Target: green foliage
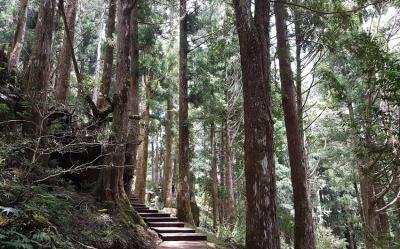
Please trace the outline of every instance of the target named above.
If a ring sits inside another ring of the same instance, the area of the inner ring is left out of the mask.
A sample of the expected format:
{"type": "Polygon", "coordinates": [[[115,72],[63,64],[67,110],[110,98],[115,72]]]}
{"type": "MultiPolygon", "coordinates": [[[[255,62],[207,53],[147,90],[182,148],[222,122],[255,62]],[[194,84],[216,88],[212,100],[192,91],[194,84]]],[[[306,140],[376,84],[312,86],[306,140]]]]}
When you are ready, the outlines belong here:
{"type": "Polygon", "coordinates": [[[7,44],[7,46],[12,39],[13,37],[13,29],[9,28],[13,26],[13,18],[17,12],[17,6],[14,4],[9,4],[9,0],[1,0],[0,3],[0,34],[1,32],[0,41],[0,47],[7,44]]]}
{"type": "Polygon", "coordinates": [[[7,104],[3,103],[0,103],[0,115],[7,114],[11,111],[7,104]]]}
{"type": "Polygon", "coordinates": [[[25,235],[12,230],[8,230],[4,232],[0,231],[0,245],[6,246],[6,248],[25,249],[42,248],[44,247],[43,242],[47,242],[50,240],[50,236],[43,232],[42,232],[38,234],[34,234],[31,239],[25,236],[25,235]]]}
{"type": "MultiPolygon", "coordinates": [[[[347,247],[343,238],[350,229],[358,247],[363,245],[363,231],[357,191],[358,184],[357,167],[369,160],[378,158],[376,165],[379,170],[390,164],[398,165],[398,158],[393,158],[393,149],[387,149],[394,136],[398,136],[398,114],[384,114],[380,105],[387,103],[391,108],[398,107],[400,99],[400,66],[398,44],[393,48],[387,40],[398,25],[378,28],[375,20],[392,6],[397,11],[398,3],[378,3],[356,12],[341,12],[352,7],[369,3],[365,0],[351,1],[332,0],[295,1],[310,8],[300,8],[290,5],[289,25],[291,33],[296,12],[301,18],[301,35],[304,40],[301,49],[303,71],[303,96],[308,101],[303,108],[307,155],[310,171],[310,186],[318,227],[318,249],[341,249],[347,247]],[[329,15],[313,12],[308,9],[330,12],[338,11],[343,13],[329,15]],[[371,138],[376,148],[367,147],[366,137],[371,138]],[[385,127],[386,120],[391,120],[392,130],[385,127]],[[368,101],[369,93],[373,93],[373,101],[368,101]],[[353,118],[349,107],[353,107],[353,118]]],[[[227,199],[227,189],[222,184],[221,174],[226,162],[224,152],[225,126],[229,126],[235,135],[231,145],[234,187],[237,215],[233,232],[224,224],[220,224],[217,236],[244,245],[246,233],[245,211],[246,201],[243,142],[244,137],[242,85],[238,38],[236,32],[234,12],[230,2],[222,0],[188,1],[189,86],[190,166],[196,178],[195,192],[205,228],[211,228],[210,210],[211,202],[211,159],[210,124],[215,123],[216,130],[219,202],[227,199]]],[[[51,186],[44,185],[27,187],[15,183],[24,172],[13,171],[16,161],[20,169],[31,168],[30,175],[40,174],[41,168],[32,166],[30,160],[25,158],[34,142],[31,138],[19,136],[20,126],[7,135],[1,134],[0,149],[1,182],[7,183],[0,185],[0,206],[15,206],[23,211],[22,217],[4,220],[5,230],[0,224],[0,247],[25,248],[45,247],[62,248],[74,248],[77,242],[120,248],[140,248],[129,243],[131,237],[143,238],[142,222],[126,202],[117,207],[110,203],[95,203],[90,196],[58,188],[58,180],[51,186]]],[[[176,1],[163,0],[155,2],[140,0],[139,5],[139,47],[140,55],[139,76],[148,75],[151,95],[148,101],[151,111],[150,136],[159,143],[160,148],[164,147],[167,99],[172,96],[174,104],[173,137],[177,138],[178,120],[178,34],[179,10],[176,1]]],[[[102,25],[107,21],[105,1],[82,0],[79,5],[74,47],[80,69],[85,77],[80,87],[71,71],[68,108],[75,111],[79,126],[88,122],[86,105],[78,97],[78,87],[82,88],[85,94],[92,94],[100,83],[95,71],[101,61],[97,61],[97,47],[102,25]]],[[[284,248],[292,247],[294,222],[293,197],[285,125],[282,108],[277,66],[274,59],[275,47],[272,43],[272,91],[275,150],[279,224],[284,248]]],[[[17,1],[0,0],[0,45],[11,43],[13,39],[17,1]]],[[[27,65],[38,14],[39,0],[30,1],[22,62],[27,65]]],[[[61,48],[64,31],[59,17],[55,23],[52,58],[56,59],[61,48]]],[[[399,231],[398,218],[390,212],[392,234],[399,231]]],[[[94,134],[104,143],[108,140],[109,130],[106,126],[100,134],[94,134]]],[[[0,116],[11,115],[12,108],[0,103],[0,116]]],[[[62,124],[56,122],[47,130],[52,134],[63,130],[62,124]]],[[[383,244],[396,248],[395,241],[389,237],[383,244]]],[[[159,187],[148,179],[146,188],[155,190],[159,187]]],[[[58,106],[49,92],[49,107],[58,106]]],[[[174,160],[178,158],[176,138],[173,147],[174,160]]],[[[116,35],[102,44],[115,44],[116,35]]],[[[384,200],[389,201],[395,196],[389,192],[384,200]]],[[[31,107],[33,103],[24,101],[22,107],[31,107]]],[[[30,117],[32,113],[25,110],[22,117],[30,117]]],[[[386,178],[377,183],[381,185],[389,184],[386,178]]],[[[141,83],[140,94],[143,100],[144,91],[141,83]]],[[[163,165],[163,158],[158,164],[163,165]]]]}
{"type": "Polygon", "coordinates": [[[147,245],[143,242],[144,232],[138,228],[143,223],[131,206],[123,203],[118,207],[111,203],[98,203],[89,195],[46,185],[39,185],[27,187],[16,181],[11,184],[4,184],[0,186],[0,206],[14,205],[17,199],[16,207],[21,211],[19,216],[0,217],[0,248],[61,248],[76,248],[79,243],[105,248],[147,248],[147,245]]]}
{"type": "Polygon", "coordinates": [[[322,226],[318,226],[317,233],[317,249],[345,249],[347,248],[347,244],[344,239],[340,239],[336,237],[333,233],[331,229],[322,226]]]}

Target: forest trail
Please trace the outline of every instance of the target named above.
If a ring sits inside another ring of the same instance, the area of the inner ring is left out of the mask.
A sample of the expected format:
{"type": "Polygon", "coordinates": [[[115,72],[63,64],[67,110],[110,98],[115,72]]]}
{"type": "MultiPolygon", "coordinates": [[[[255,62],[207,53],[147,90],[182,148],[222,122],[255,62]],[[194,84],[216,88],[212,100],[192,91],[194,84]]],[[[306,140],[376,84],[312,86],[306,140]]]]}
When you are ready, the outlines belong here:
{"type": "Polygon", "coordinates": [[[158,233],[159,237],[164,241],[159,245],[158,249],[166,249],[170,248],[181,249],[202,249],[206,247],[207,236],[202,234],[196,233],[195,229],[187,227],[186,228],[184,222],[179,222],[177,218],[173,217],[168,213],[161,213],[156,209],[151,209],[144,204],[135,197],[131,197],[130,200],[134,208],[149,226],[153,230],[158,233]]]}
{"type": "Polygon", "coordinates": [[[173,249],[171,248],[178,249],[203,249],[207,248],[206,242],[192,241],[166,241],[162,243],[161,243],[157,249],[173,249]]]}

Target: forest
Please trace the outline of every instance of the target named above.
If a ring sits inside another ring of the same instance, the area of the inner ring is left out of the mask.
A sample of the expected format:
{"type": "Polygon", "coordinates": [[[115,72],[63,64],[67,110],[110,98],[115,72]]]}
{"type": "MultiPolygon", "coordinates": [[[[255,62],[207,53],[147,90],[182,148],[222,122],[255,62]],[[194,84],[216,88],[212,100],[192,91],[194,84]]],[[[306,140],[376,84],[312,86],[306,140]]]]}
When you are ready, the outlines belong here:
{"type": "Polygon", "coordinates": [[[400,1],[395,0],[22,0],[0,0],[0,249],[58,248],[63,249],[201,249],[400,249],[400,1]]]}

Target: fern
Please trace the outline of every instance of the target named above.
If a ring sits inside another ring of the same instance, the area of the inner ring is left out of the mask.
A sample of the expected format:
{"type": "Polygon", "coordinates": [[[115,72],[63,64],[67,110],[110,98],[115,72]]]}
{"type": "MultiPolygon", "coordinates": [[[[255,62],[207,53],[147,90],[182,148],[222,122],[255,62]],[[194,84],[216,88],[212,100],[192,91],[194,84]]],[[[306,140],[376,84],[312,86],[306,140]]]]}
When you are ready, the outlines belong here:
{"type": "Polygon", "coordinates": [[[0,245],[4,245],[9,247],[6,248],[12,248],[21,249],[19,248],[26,249],[33,249],[33,246],[31,244],[18,240],[16,241],[12,241],[8,242],[4,241],[0,241],[0,245]]]}
{"type": "MultiPolygon", "coordinates": [[[[13,230],[9,231],[5,231],[2,235],[0,232],[0,248],[4,248],[3,246],[8,246],[5,248],[25,249],[26,249],[40,248],[44,246],[40,243],[36,241],[29,238],[23,234],[17,232],[13,230]]],[[[40,238],[45,238],[47,234],[45,235],[39,235],[40,238]]]]}
{"type": "Polygon", "coordinates": [[[51,240],[51,237],[45,232],[39,232],[35,234],[32,237],[32,239],[38,242],[47,242],[51,240]]]}

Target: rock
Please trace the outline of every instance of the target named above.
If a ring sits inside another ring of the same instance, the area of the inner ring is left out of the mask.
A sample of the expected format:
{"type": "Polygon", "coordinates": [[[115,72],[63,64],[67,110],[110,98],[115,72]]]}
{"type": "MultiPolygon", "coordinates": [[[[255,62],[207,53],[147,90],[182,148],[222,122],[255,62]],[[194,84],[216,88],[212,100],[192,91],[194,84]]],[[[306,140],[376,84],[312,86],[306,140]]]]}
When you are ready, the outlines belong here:
{"type": "Polygon", "coordinates": [[[6,207],[8,208],[3,208],[2,213],[1,211],[1,216],[6,217],[18,217],[20,215],[21,211],[21,210],[14,208],[6,207]]]}

